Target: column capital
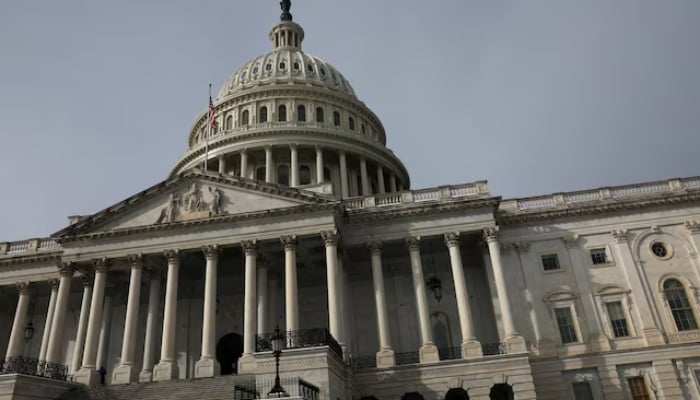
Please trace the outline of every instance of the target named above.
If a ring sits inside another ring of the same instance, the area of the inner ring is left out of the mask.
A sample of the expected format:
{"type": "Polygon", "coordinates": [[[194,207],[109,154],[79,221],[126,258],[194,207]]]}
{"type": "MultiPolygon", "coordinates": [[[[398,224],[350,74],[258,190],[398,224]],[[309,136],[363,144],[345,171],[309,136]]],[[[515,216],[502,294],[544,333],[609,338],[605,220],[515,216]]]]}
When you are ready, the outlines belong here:
{"type": "Polygon", "coordinates": [[[85,287],[91,287],[93,284],[94,279],[94,275],[90,273],[83,273],[80,277],[82,285],[85,287]]]}
{"type": "Polygon", "coordinates": [[[264,150],[267,152],[271,152],[273,146],[268,144],[264,146],[264,150]]]}
{"type": "Polygon", "coordinates": [[[22,295],[29,295],[33,286],[31,282],[19,282],[15,284],[21,296],[22,295]]]}
{"type": "Polygon", "coordinates": [[[255,255],[257,251],[257,241],[255,240],[250,240],[248,241],[243,241],[242,240],[241,245],[246,255],[255,255]]]}
{"type": "Polygon", "coordinates": [[[325,246],[328,247],[337,245],[339,234],[336,230],[330,230],[326,231],[323,231],[320,233],[325,246]]]}
{"type": "Polygon", "coordinates": [[[165,250],[163,253],[165,257],[169,263],[174,262],[179,262],[179,249],[172,249],[168,250],[165,250]]]}
{"type": "Polygon", "coordinates": [[[511,243],[511,246],[519,253],[527,253],[529,250],[530,246],[530,242],[525,241],[521,241],[519,242],[515,242],[511,243]]]}
{"type": "Polygon", "coordinates": [[[613,237],[617,243],[626,243],[628,236],[628,230],[626,229],[618,229],[616,230],[612,230],[610,233],[613,237]]]}
{"type": "Polygon", "coordinates": [[[567,248],[575,248],[578,244],[580,237],[579,235],[575,234],[571,235],[570,235],[562,237],[562,240],[567,248]]]}
{"type": "Polygon", "coordinates": [[[247,149],[245,148],[243,148],[239,150],[239,153],[242,154],[247,154],[247,149]]]}
{"type": "Polygon", "coordinates": [[[691,234],[695,234],[700,233],[700,222],[696,221],[687,221],[683,224],[686,228],[691,234]]]}
{"type": "Polygon", "coordinates": [[[295,249],[298,244],[297,236],[295,235],[286,235],[280,237],[281,243],[282,243],[285,250],[291,250],[295,249]]]}
{"type": "Polygon", "coordinates": [[[293,143],[289,145],[290,149],[293,150],[297,150],[298,146],[296,143],[293,143]]]}
{"type": "Polygon", "coordinates": [[[207,260],[214,260],[218,258],[219,253],[219,249],[217,245],[204,245],[206,246],[202,246],[202,250],[207,260]]]}
{"type": "Polygon", "coordinates": [[[132,269],[142,269],[143,267],[143,258],[142,254],[138,253],[140,254],[131,254],[127,255],[127,259],[132,269]]]}
{"type": "Polygon", "coordinates": [[[483,229],[483,236],[486,241],[489,242],[497,241],[498,240],[499,232],[499,227],[497,226],[490,226],[492,227],[487,227],[483,229]]]}
{"type": "Polygon", "coordinates": [[[419,236],[410,236],[405,239],[406,241],[407,246],[409,250],[419,250],[420,246],[421,237],[419,236]]]}
{"type": "Polygon", "coordinates": [[[448,248],[450,247],[459,246],[460,240],[460,232],[449,232],[444,234],[444,239],[445,243],[448,248]]]}
{"type": "Polygon", "coordinates": [[[320,145],[315,145],[314,147],[316,151],[316,152],[320,152],[324,150],[324,146],[320,145]]]}
{"type": "Polygon", "coordinates": [[[67,276],[72,277],[75,270],[75,264],[72,262],[63,262],[58,266],[59,272],[61,276],[67,276]]]}
{"type": "Polygon", "coordinates": [[[382,247],[382,242],[380,241],[371,241],[367,243],[368,250],[369,249],[371,253],[372,254],[376,254],[381,253],[382,247]]]}
{"type": "Polygon", "coordinates": [[[98,259],[93,259],[92,262],[95,272],[99,272],[103,273],[107,272],[107,271],[111,265],[111,260],[106,258],[100,258],[98,259]]]}
{"type": "Polygon", "coordinates": [[[52,291],[57,291],[59,287],[59,282],[61,282],[57,279],[50,279],[49,278],[48,283],[52,291]]]}

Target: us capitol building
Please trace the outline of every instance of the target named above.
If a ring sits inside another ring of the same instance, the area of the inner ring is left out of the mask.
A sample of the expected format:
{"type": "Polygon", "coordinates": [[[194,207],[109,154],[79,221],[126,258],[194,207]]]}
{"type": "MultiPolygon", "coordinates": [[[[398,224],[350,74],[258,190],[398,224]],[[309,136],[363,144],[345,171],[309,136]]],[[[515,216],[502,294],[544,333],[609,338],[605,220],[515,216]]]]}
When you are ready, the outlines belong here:
{"type": "Polygon", "coordinates": [[[197,117],[188,136],[189,147],[164,181],[94,214],[69,217],[70,225],[49,237],[0,243],[0,349],[5,355],[0,382],[0,399],[266,399],[275,379],[274,343],[284,342],[279,360],[280,384],[292,398],[317,399],[487,400],[568,399],[700,399],[700,177],[679,179],[506,200],[489,192],[486,181],[413,190],[406,167],[386,145],[386,133],[379,118],[359,99],[348,80],[329,63],[302,51],[305,30],[292,20],[289,1],[282,1],[282,19],[269,31],[273,51],[248,61],[228,78],[210,107],[197,117]]]}

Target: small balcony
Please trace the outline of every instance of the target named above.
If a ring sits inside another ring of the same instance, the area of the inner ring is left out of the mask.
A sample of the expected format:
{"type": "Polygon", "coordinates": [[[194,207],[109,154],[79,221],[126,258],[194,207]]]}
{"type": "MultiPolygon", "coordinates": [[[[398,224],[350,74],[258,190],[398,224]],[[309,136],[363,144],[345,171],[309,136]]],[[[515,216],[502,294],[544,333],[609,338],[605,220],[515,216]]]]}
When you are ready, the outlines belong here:
{"type": "MultiPolygon", "coordinates": [[[[284,338],[284,350],[312,348],[317,347],[328,347],[330,351],[336,354],[341,360],[343,357],[343,351],[340,345],[327,329],[323,328],[310,329],[291,331],[281,331],[280,333],[284,338]]],[[[258,335],[256,347],[256,352],[263,352],[272,351],[272,337],[276,334],[273,332],[258,335]]]]}

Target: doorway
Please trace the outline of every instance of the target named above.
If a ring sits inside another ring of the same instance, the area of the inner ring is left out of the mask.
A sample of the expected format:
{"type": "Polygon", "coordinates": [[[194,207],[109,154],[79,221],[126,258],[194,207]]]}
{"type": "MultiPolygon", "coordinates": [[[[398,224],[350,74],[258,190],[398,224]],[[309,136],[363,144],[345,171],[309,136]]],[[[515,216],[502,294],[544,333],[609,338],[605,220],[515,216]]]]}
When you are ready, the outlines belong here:
{"type": "Polygon", "coordinates": [[[221,338],[218,342],[216,348],[216,358],[220,365],[220,375],[229,375],[237,373],[237,362],[243,351],[243,340],[242,336],[236,333],[229,333],[221,338]]]}

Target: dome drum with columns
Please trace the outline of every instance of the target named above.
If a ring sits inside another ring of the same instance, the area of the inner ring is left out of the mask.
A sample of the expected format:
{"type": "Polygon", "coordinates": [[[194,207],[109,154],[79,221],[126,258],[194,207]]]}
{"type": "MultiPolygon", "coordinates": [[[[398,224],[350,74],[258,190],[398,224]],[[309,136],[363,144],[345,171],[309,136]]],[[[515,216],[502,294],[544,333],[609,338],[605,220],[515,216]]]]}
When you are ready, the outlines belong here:
{"type": "Polygon", "coordinates": [[[214,104],[216,125],[210,129],[208,112],[201,113],[194,125],[189,136],[189,150],[176,164],[171,173],[175,175],[194,168],[200,168],[207,157],[207,169],[225,174],[326,193],[342,198],[395,192],[410,188],[410,179],[404,165],[386,146],[386,136],[380,120],[365,104],[358,100],[352,87],[342,74],[329,64],[300,50],[305,33],[301,26],[293,22],[290,16],[273,27],[269,34],[274,48],[270,53],[253,59],[240,68],[224,83],[214,104]]]}

